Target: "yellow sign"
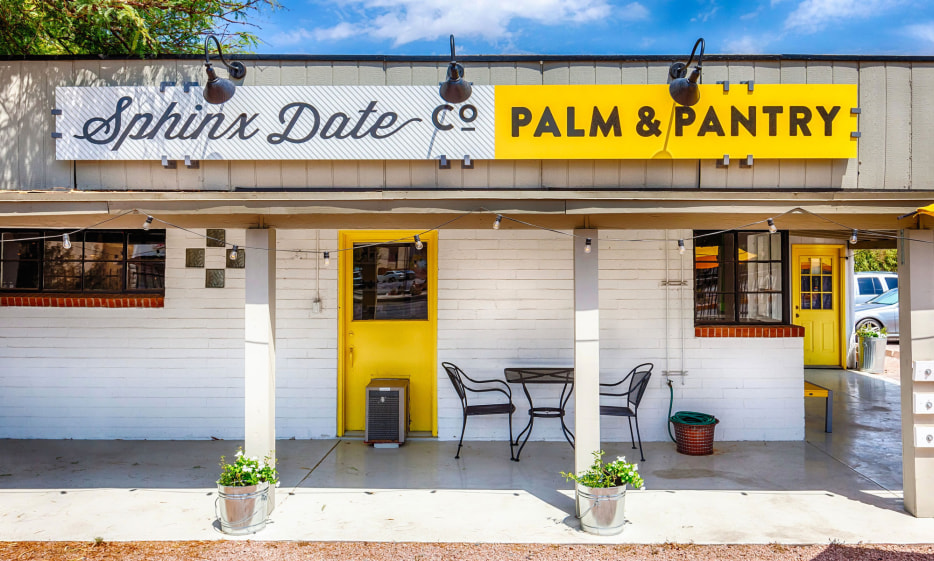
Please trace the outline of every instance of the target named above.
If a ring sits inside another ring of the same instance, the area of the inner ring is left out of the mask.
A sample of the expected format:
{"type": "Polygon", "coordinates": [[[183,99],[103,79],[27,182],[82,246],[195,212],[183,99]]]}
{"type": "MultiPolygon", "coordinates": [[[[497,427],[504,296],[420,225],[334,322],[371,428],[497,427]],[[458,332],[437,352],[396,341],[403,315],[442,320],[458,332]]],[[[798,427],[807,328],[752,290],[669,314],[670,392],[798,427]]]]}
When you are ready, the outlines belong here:
{"type": "Polygon", "coordinates": [[[721,85],[700,85],[700,101],[692,107],[677,105],[668,94],[668,85],[611,85],[495,86],[495,151],[497,159],[719,159],[726,155],[739,160],[751,154],[755,159],[786,158],[853,158],[857,156],[857,139],[850,134],[858,130],[858,115],[850,110],[858,106],[857,85],[756,84],[752,92],[744,85],[735,85],[726,92],[721,85]]]}

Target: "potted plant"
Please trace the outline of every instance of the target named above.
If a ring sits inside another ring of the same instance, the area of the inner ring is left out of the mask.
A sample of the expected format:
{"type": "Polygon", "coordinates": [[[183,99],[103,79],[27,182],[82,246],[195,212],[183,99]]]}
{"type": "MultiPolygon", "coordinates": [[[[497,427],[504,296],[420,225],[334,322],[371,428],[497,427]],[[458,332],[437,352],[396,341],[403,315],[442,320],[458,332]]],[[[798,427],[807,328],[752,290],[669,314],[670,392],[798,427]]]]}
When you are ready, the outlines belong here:
{"type": "Polygon", "coordinates": [[[857,352],[857,369],[877,374],[884,374],[885,362],[885,352],[887,341],[887,332],[885,327],[880,327],[870,322],[866,322],[859,326],[856,331],[858,341],[857,352]]]}
{"type": "Polygon", "coordinates": [[[603,451],[593,452],[595,462],[585,471],[577,475],[561,472],[562,477],[575,482],[577,489],[578,515],[583,530],[598,535],[613,535],[621,532],[626,521],[624,512],[626,488],[630,485],[634,488],[644,488],[644,482],[638,472],[638,465],[625,461],[625,457],[618,457],[615,461],[603,463],[603,451]]]}
{"type": "Polygon", "coordinates": [[[273,462],[268,455],[261,464],[258,457],[246,457],[240,447],[235,455],[235,461],[227,464],[226,457],[220,456],[221,475],[217,481],[218,489],[218,497],[215,503],[216,514],[220,522],[222,531],[229,534],[244,534],[257,532],[265,527],[268,512],[269,486],[278,482],[278,474],[273,462]]]}

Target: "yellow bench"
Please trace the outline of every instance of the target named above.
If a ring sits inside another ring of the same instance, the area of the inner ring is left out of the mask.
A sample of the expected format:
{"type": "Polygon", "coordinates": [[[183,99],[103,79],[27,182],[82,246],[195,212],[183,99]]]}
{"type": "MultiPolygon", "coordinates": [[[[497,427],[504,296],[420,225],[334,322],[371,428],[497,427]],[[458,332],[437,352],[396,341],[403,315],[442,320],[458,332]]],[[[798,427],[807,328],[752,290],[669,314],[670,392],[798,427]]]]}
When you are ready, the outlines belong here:
{"type": "Polygon", "coordinates": [[[805,380],[804,385],[804,397],[825,397],[825,432],[830,433],[832,432],[832,413],[833,391],[805,380]]]}

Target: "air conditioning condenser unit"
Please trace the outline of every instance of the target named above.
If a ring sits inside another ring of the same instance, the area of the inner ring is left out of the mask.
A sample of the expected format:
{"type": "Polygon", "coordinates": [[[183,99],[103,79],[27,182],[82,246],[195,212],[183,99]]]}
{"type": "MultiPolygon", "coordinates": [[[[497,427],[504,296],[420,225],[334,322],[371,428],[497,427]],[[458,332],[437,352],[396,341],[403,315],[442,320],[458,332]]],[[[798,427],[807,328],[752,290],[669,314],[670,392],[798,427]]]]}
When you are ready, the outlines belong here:
{"type": "Polygon", "coordinates": [[[364,442],[376,446],[397,446],[404,443],[409,423],[409,381],[405,379],[373,379],[366,387],[366,405],[364,442]]]}

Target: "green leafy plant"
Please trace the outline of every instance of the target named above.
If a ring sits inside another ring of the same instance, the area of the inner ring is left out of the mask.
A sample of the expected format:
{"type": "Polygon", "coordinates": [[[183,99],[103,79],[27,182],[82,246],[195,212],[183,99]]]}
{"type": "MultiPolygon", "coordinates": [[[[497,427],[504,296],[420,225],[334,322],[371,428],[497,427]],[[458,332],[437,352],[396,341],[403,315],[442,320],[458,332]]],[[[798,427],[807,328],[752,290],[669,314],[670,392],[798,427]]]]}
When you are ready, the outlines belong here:
{"type": "Polygon", "coordinates": [[[888,335],[885,327],[880,328],[867,322],[859,327],[856,332],[857,336],[863,338],[872,338],[885,337],[888,335]]]}
{"type": "Polygon", "coordinates": [[[572,480],[581,485],[593,488],[600,488],[617,487],[625,485],[630,485],[635,488],[644,488],[644,481],[638,473],[638,465],[625,461],[625,457],[618,457],[615,461],[604,463],[603,459],[604,451],[593,452],[595,462],[585,471],[577,475],[571,473],[561,472],[562,476],[568,480],[572,480]]]}
{"type": "Polygon", "coordinates": [[[222,36],[226,53],[247,52],[259,44],[260,38],[251,30],[260,28],[251,19],[280,7],[276,0],[0,0],[0,55],[8,56],[93,54],[150,56],[162,54],[203,53],[205,33],[213,33],[222,36]]]}
{"type": "Polygon", "coordinates": [[[262,466],[258,457],[245,457],[242,448],[238,448],[234,463],[227,463],[224,455],[220,457],[221,475],[216,484],[224,486],[250,486],[265,482],[273,484],[278,483],[278,474],[273,461],[269,455],[263,459],[262,466]]]}

